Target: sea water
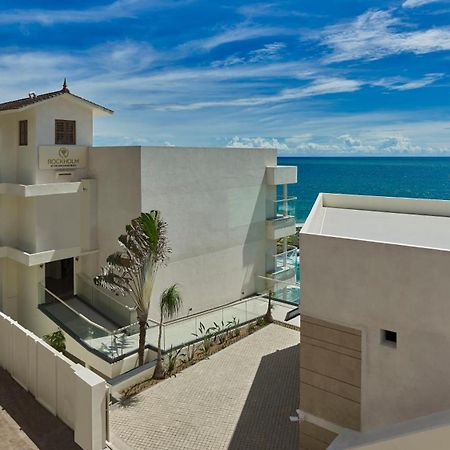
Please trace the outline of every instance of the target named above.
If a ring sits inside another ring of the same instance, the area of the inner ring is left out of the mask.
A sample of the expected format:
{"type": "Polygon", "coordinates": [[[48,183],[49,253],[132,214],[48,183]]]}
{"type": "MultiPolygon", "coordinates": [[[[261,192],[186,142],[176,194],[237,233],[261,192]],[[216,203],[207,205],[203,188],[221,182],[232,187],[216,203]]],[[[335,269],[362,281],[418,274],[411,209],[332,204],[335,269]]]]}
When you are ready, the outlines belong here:
{"type": "Polygon", "coordinates": [[[296,185],[289,185],[288,189],[289,195],[297,197],[296,204],[296,218],[298,223],[304,223],[319,192],[334,193],[372,195],[421,198],[450,199],[450,157],[278,157],[278,165],[294,165],[298,167],[298,181],[296,185]]]}

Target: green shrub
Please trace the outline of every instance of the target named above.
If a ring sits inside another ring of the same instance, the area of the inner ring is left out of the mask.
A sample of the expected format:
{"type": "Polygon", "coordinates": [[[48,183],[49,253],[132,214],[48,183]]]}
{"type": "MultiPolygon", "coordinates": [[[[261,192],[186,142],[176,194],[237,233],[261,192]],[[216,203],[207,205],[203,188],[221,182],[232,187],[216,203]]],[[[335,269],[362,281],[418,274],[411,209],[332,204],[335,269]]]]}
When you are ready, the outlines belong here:
{"type": "Polygon", "coordinates": [[[43,336],[43,340],[51,346],[56,350],[60,352],[64,352],[66,349],[65,341],[65,337],[62,331],[63,330],[58,329],[58,330],[50,334],[46,335],[43,336]]]}

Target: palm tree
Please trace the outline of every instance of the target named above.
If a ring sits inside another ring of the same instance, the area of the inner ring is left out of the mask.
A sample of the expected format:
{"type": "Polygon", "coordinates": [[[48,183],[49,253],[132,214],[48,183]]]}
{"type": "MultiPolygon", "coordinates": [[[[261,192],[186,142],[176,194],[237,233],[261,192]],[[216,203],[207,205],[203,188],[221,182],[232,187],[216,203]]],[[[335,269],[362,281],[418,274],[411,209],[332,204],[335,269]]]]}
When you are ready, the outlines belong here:
{"type": "Polygon", "coordinates": [[[272,314],[272,307],[273,309],[272,300],[272,290],[269,290],[268,299],[268,307],[265,315],[264,318],[267,323],[273,323],[274,320],[272,314]]]}
{"type": "Polygon", "coordinates": [[[160,298],[160,314],[161,312],[159,327],[157,362],[154,370],[153,379],[162,379],[166,376],[163,368],[162,361],[161,339],[162,335],[163,320],[172,318],[180,310],[182,303],[182,299],[177,285],[175,284],[164,290],[160,298]]]}
{"type": "Polygon", "coordinates": [[[124,296],[129,295],[132,299],[136,308],[139,325],[139,341],[138,354],[140,366],[144,364],[145,340],[150,300],[156,274],[158,268],[165,264],[171,251],[168,245],[167,236],[167,224],[161,219],[159,211],[154,210],[149,213],[141,213],[140,217],[134,219],[126,227],[126,233],[118,237],[118,241],[123,250],[113,253],[108,257],[100,275],[94,278],[94,283],[111,291],[124,296]]]}

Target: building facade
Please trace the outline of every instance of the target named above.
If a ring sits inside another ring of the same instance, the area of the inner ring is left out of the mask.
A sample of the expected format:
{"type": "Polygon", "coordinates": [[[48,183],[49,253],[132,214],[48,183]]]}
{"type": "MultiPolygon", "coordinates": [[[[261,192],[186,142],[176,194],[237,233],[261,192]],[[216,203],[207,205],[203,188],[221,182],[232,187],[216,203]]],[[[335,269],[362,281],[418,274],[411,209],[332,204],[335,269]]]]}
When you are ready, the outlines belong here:
{"type": "Polygon", "coordinates": [[[320,194],[300,235],[300,246],[302,257],[302,280],[300,382],[300,404],[305,420],[301,425],[301,448],[324,448],[344,429],[371,434],[384,427],[449,409],[450,367],[446,357],[450,341],[448,293],[450,289],[450,279],[447,273],[450,260],[450,201],[320,194]]]}
{"type": "Polygon", "coordinates": [[[125,298],[116,297],[93,286],[92,278],[98,274],[108,255],[117,250],[117,239],[129,222],[143,211],[159,209],[168,225],[168,237],[173,250],[169,264],[159,271],[151,302],[150,319],[158,320],[158,299],[163,289],[175,282],[181,286],[184,302],[180,317],[221,306],[265,290],[267,281],[259,277],[275,278],[278,260],[287,256],[277,248],[277,240],[295,232],[295,218],[288,208],[287,188],[277,187],[296,182],[296,167],[277,167],[276,151],[271,149],[148,147],[93,147],[93,120],[95,115],[110,115],[113,111],[72,94],[64,83],[62,90],[0,104],[0,307],[2,311],[39,336],[54,331],[58,325],[66,332],[69,352],[107,377],[113,376],[135,365],[135,356],[127,364],[123,361],[135,350],[108,355],[112,341],[117,349],[117,339],[133,336],[134,330],[128,327],[118,338],[117,330],[130,326],[136,319],[132,303],[125,298]]]}

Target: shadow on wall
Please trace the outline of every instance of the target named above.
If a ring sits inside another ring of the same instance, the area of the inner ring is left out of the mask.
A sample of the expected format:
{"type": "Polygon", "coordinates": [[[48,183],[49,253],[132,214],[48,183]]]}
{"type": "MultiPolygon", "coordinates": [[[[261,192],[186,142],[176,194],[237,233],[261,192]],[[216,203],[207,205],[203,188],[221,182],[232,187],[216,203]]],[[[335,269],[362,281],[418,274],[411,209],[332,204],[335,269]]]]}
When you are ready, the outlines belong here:
{"type": "Polygon", "coordinates": [[[82,450],[74,441],[73,432],[69,428],[37,402],[33,397],[14,381],[6,371],[0,369],[0,448],[5,448],[27,450],[33,450],[37,447],[41,450],[82,450]],[[17,427],[1,410],[2,409],[17,423],[17,427]],[[29,443],[24,434],[37,446],[29,443]]]}
{"type": "Polygon", "coordinates": [[[299,344],[263,357],[260,364],[228,449],[229,450],[290,450],[298,448],[299,442],[299,428],[298,423],[291,423],[288,417],[294,415],[299,406],[299,356],[300,346],[299,344]]]}

